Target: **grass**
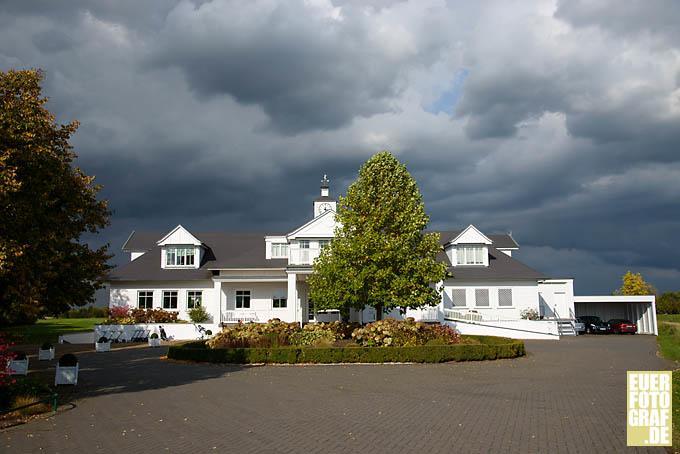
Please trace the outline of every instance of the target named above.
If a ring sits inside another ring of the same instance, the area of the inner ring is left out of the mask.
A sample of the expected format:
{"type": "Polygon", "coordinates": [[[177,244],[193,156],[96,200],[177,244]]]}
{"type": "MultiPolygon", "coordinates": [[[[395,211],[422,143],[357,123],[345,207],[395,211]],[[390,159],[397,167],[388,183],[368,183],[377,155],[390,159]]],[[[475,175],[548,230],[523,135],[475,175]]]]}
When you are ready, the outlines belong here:
{"type": "Polygon", "coordinates": [[[680,323],[680,314],[657,314],[657,318],[659,322],[667,322],[680,323]]]}
{"type": "Polygon", "coordinates": [[[30,325],[23,325],[4,328],[0,328],[0,332],[9,335],[17,344],[40,344],[44,342],[57,343],[59,335],[79,332],[90,331],[94,329],[94,325],[102,323],[105,319],[103,318],[85,318],[79,319],[73,318],[69,319],[61,318],[39,320],[37,323],[30,325]]]}
{"type": "MultiPolygon", "coordinates": [[[[676,326],[675,323],[680,324],[680,314],[657,314],[659,334],[657,338],[660,353],[664,358],[675,361],[680,361],[680,326],[676,326]]],[[[673,371],[672,400],[673,398],[673,445],[672,452],[680,452],[680,369],[673,371]]]]}

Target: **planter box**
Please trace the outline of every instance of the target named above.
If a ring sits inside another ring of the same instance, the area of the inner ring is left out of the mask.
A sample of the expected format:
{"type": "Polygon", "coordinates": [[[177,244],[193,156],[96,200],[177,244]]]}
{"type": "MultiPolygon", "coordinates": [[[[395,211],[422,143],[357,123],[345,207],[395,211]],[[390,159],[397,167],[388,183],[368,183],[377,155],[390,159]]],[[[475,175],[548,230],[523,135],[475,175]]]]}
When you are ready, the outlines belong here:
{"type": "Polygon", "coordinates": [[[45,361],[45,360],[49,361],[54,359],[55,353],[54,347],[51,348],[47,350],[39,349],[38,359],[41,361],[45,361]]]}
{"type": "Polygon", "coordinates": [[[105,342],[99,343],[101,342],[96,342],[95,345],[96,352],[106,352],[110,351],[111,347],[111,342],[109,341],[110,342],[105,342]]]}
{"type": "Polygon", "coordinates": [[[9,375],[27,375],[28,371],[29,361],[27,357],[25,360],[10,360],[9,365],[9,375]]]}
{"type": "Polygon", "coordinates": [[[79,364],[73,367],[65,367],[57,365],[56,368],[55,381],[55,385],[75,385],[77,384],[79,369],[79,364]]]}
{"type": "Polygon", "coordinates": [[[149,338],[148,341],[148,345],[151,347],[160,347],[161,344],[160,343],[161,339],[159,338],[149,338]]]}

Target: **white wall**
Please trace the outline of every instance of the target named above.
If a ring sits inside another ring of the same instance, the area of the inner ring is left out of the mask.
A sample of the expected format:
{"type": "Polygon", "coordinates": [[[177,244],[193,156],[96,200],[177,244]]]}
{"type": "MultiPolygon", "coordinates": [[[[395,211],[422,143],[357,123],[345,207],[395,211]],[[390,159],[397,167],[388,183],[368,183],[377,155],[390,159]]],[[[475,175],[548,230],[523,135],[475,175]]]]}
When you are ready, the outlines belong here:
{"type": "Polygon", "coordinates": [[[516,321],[496,322],[492,325],[480,323],[469,323],[458,321],[447,321],[446,323],[464,335],[474,335],[497,336],[518,339],[530,339],[559,340],[558,330],[556,322],[543,321],[515,320],[516,321]]]}
{"type": "Polygon", "coordinates": [[[273,299],[274,295],[287,296],[287,282],[252,282],[238,283],[222,282],[221,299],[222,297],[222,310],[252,312],[256,312],[259,322],[265,322],[270,319],[275,318],[291,322],[295,321],[295,311],[294,302],[288,299],[287,304],[287,308],[283,309],[273,308],[273,299]],[[251,295],[249,309],[236,309],[235,304],[237,290],[249,290],[251,295]]]}
{"type": "Polygon", "coordinates": [[[539,298],[539,307],[541,315],[548,317],[554,317],[571,319],[575,318],[573,284],[573,279],[547,279],[538,284],[539,298]]]}
{"type": "MultiPolygon", "coordinates": [[[[207,280],[203,281],[170,281],[166,282],[152,281],[111,282],[109,292],[109,307],[118,306],[126,306],[134,308],[138,307],[137,302],[138,291],[153,291],[153,308],[158,308],[162,309],[162,295],[164,290],[174,290],[178,291],[178,306],[177,310],[179,319],[188,320],[187,309],[187,291],[192,290],[201,290],[203,293],[203,306],[209,314],[218,313],[219,301],[215,292],[212,280],[207,280]]],[[[220,320],[212,320],[217,324],[220,320]]]]}
{"type": "Polygon", "coordinates": [[[476,310],[484,316],[488,318],[513,319],[519,319],[521,310],[532,308],[538,311],[538,286],[536,281],[512,281],[462,282],[454,279],[450,279],[444,282],[443,307],[458,310],[476,310]],[[498,289],[512,289],[513,304],[512,307],[502,307],[498,306],[498,289]],[[475,301],[475,289],[489,289],[489,307],[476,306],[475,301]],[[466,293],[466,306],[452,306],[452,289],[465,289],[466,293]]]}

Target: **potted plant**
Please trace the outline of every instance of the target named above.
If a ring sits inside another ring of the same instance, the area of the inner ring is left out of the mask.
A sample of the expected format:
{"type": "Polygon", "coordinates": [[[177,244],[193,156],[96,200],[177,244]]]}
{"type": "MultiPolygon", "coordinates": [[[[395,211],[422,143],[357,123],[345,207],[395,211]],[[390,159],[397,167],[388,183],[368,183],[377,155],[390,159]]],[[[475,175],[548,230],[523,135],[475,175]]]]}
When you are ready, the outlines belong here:
{"type": "Polygon", "coordinates": [[[47,361],[55,359],[54,358],[54,346],[50,343],[45,341],[39,349],[39,353],[38,358],[41,361],[47,360],[47,361]]]}
{"type": "Polygon", "coordinates": [[[149,336],[148,343],[150,347],[160,347],[160,340],[158,334],[154,332],[149,336]]]}
{"type": "Polygon", "coordinates": [[[14,358],[9,361],[9,371],[10,375],[27,375],[29,362],[28,358],[24,352],[14,352],[14,358]]]}
{"type": "Polygon", "coordinates": [[[61,356],[57,364],[55,379],[55,385],[69,384],[76,385],[77,383],[79,368],[78,360],[75,355],[68,353],[61,356]]]}
{"type": "Polygon", "coordinates": [[[105,352],[110,351],[111,346],[111,342],[107,337],[103,336],[98,339],[98,340],[95,344],[96,352],[105,352]]]}

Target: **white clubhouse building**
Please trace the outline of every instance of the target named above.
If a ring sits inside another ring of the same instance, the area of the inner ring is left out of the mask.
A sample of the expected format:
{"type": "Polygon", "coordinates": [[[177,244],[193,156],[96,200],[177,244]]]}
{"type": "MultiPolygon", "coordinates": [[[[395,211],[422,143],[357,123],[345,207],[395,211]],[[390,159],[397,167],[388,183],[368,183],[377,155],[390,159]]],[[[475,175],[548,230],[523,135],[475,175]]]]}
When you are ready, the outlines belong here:
{"type": "MultiPolygon", "coordinates": [[[[264,322],[273,318],[294,322],[328,321],[338,319],[337,311],[317,312],[308,295],[307,277],[311,274],[313,261],[332,238],[336,225],[335,217],[336,201],[330,196],[328,181],[324,175],[320,196],[314,200],[312,218],[292,231],[281,234],[215,232],[211,233],[192,232],[179,225],[166,233],[132,232],[122,249],[130,255],[130,262],[116,268],[109,277],[109,305],[179,311],[179,318],[188,319],[187,311],[199,304],[206,309],[215,325],[243,321],[264,322]]],[[[493,334],[524,338],[555,338],[573,333],[573,323],[576,315],[600,315],[603,319],[627,318],[637,322],[641,333],[656,333],[655,302],[651,297],[574,297],[572,278],[549,278],[512,257],[520,248],[510,234],[486,235],[471,224],[464,230],[440,231],[442,249],[438,259],[446,263],[450,276],[443,283],[442,299],[438,306],[419,310],[408,310],[405,315],[422,321],[448,323],[467,334],[493,334]],[[537,321],[522,320],[521,312],[532,308],[542,319],[537,321]]],[[[366,309],[350,313],[351,320],[364,323],[375,320],[374,309],[366,309]]],[[[397,310],[386,316],[401,317],[397,310]]]]}

